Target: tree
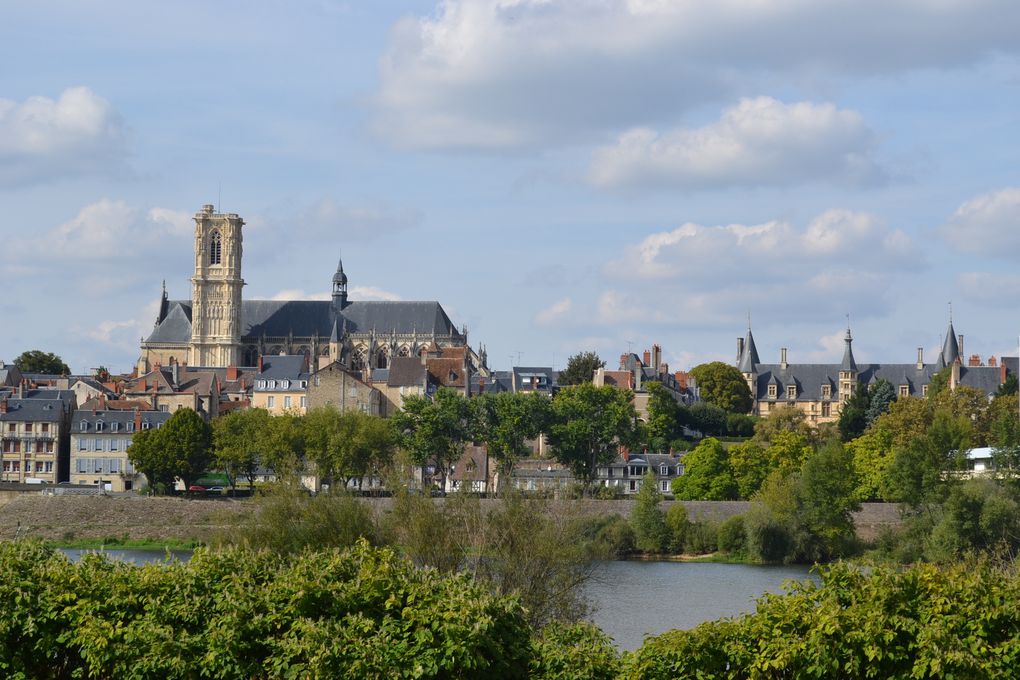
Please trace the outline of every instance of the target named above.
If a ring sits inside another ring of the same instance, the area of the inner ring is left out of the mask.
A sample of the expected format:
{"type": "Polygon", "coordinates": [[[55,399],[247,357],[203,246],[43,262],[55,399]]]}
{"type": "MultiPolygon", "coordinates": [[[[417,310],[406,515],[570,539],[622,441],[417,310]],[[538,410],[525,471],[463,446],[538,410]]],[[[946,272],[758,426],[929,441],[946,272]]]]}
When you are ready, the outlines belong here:
{"type": "Polygon", "coordinates": [[[847,443],[846,448],[850,453],[858,483],[856,498],[861,501],[869,501],[884,500],[888,498],[888,474],[894,458],[892,447],[892,438],[888,431],[880,428],[870,428],[863,435],[847,443]]]}
{"type": "Polygon", "coordinates": [[[485,442],[489,453],[497,461],[500,485],[509,479],[516,461],[529,453],[528,441],[538,438],[548,427],[552,416],[551,401],[544,395],[536,392],[526,393],[505,393],[485,394],[471,401],[477,416],[479,438],[485,442]]]}
{"type": "Polygon", "coordinates": [[[303,420],[305,453],[315,464],[319,474],[330,482],[332,488],[334,480],[339,480],[341,488],[346,488],[354,478],[360,483],[369,472],[387,467],[392,459],[396,443],[396,436],[387,420],[355,410],[338,411],[332,404],[308,411],[303,420]]]}
{"type": "Polygon", "coordinates": [[[560,387],[592,382],[596,370],[606,367],[604,363],[595,351],[585,351],[569,357],[566,368],[559,372],[557,382],[560,387]]]}
{"type": "Polygon", "coordinates": [[[150,491],[156,493],[172,487],[175,475],[162,451],[157,429],[139,430],[134,434],[126,452],[129,459],[137,470],[146,477],[150,491]]]}
{"type": "Polygon", "coordinates": [[[854,471],[852,454],[838,441],[832,440],[804,460],[799,479],[798,492],[801,510],[797,515],[817,545],[815,555],[821,560],[846,553],[856,534],[851,512],[858,509],[856,476],[854,471]]]}
{"type": "Polygon", "coordinates": [[[642,480],[640,488],[635,497],[635,504],[631,512],[630,521],[635,533],[637,549],[647,553],[660,553],[666,550],[669,544],[670,532],[663,513],[659,506],[662,500],[662,496],[657,487],[657,479],[650,470],[642,480]]]}
{"type": "Polygon", "coordinates": [[[612,461],[621,446],[629,446],[635,443],[637,416],[632,403],[633,392],[608,386],[597,387],[589,382],[562,389],[555,396],[552,403],[553,419],[548,435],[556,460],[568,466],[582,483],[586,491],[590,490],[597,468],[612,461]]]}
{"type": "Polygon", "coordinates": [[[713,438],[706,438],[692,451],[682,458],[684,473],[672,481],[673,496],[678,500],[736,500],[738,490],[729,463],[727,453],[719,441],[713,438]]]}
{"type": "Polygon", "coordinates": [[[781,406],[770,411],[767,416],[760,419],[755,423],[754,432],[754,440],[766,446],[773,438],[782,433],[793,432],[800,434],[808,441],[813,443],[817,435],[816,429],[808,422],[804,411],[791,404],[781,406]]]}
{"type": "Polygon", "coordinates": [[[945,411],[938,411],[925,432],[917,438],[902,446],[894,446],[894,461],[889,470],[890,500],[906,503],[916,508],[924,504],[942,502],[954,483],[954,478],[948,473],[961,467],[963,452],[969,447],[972,425],[965,417],[955,416],[945,411]]]}
{"type": "Polygon", "coordinates": [[[22,353],[14,359],[14,364],[22,373],[36,373],[62,375],[69,375],[71,371],[67,364],[56,354],[37,350],[30,350],[22,353]]]}
{"type": "Polygon", "coordinates": [[[232,411],[215,419],[212,424],[213,430],[213,456],[216,463],[224,472],[230,481],[232,487],[236,486],[237,477],[244,477],[248,482],[249,487],[253,489],[258,465],[269,458],[268,454],[272,416],[264,409],[254,408],[252,409],[232,411]]]}
{"type": "Polygon", "coordinates": [[[743,376],[737,368],[723,362],[716,361],[694,367],[690,372],[695,379],[702,399],[708,403],[717,406],[730,413],[747,413],[751,410],[753,399],[746,381],[743,376]]]}
{"type": "Polygon", "coordinates": [[[805,436],[798,432],[786,431],[777,433],[768,444],[763,446],[761,442],[755,439],[733,446],[729,451],[729,464],[741,498],[749,499],[757,491],[772,472],[777,470],[785,474],[799,468],[812,451],[812,447],[805,436]]]}
{"type": "Polygon", "coordinates": [[[929,382],[927,397],[931,398],[947,390],[948,390],[952,373],[952,367],[946,366],[932,376],[929,382]]]}
{"type": "Polygon", "coordinates": [[[405,397],[402,411],[393,416],[393,424],[403,446],[410,453],[413,463],[422,467],[433,466],[440,479],[440,486],[445,488],[447,471],[462,455],[466,444],[472,440],[475,430],[474,412],[468,400],[457,392],[448,388],[440,388],[433,397],[414,395],[405,397]]]}
{"type": "Polygon", "coordinates": [[[1004,382],[1000,385],[995,394],[996,397],[1011,396],[1016,397],[1018,393],[1018,388],[1020,388],[1020,384],[1018,384],[1018,376],[1014,373],[1008,373],[1004,382]]]}
{"type": "Polygon", "coordinates": [[[305,447],[302,417],[289,413],[269,417],[267,424],[267,439],[263,454],[262,464],[273,470],[278,480],[296,483],[302,470],[305,447]]]}
{"type": "Polygon", "coordinates": [[[854,391],[841,408],[837,426],[842,440],[847,442],[861,435],[869,424],[867,418],[870,405],[870,394],[866,383],[858,383],[854,391]]]}
{"type": "Polygon", "coordinates": [[[212,428],[193,409],[183,408],[176,411],[164,425],[157,430],[157,442],[169,470],[183,481],[186,490],[192,481],[207,469],[211,460],[212,428]]]}
{"type": "Polygon", "coordinates": [[[896,399],[896,392],[892,383],[885,379],[878,379],[869,388],[869,403],[865,413],[866,427],[870,427],[879,417],[888,411],[891,405],[896,399]]]}
{"type": "Polygon", "coordinates": [[[660,382],[649,382],[644,385],[649,395],[647,410],[648,414],[646,428],[648,448],[653,451],[665,451],[671,448],[673,442],[682,438],[683,434],[683,426],[688,419],[680,404],[660,382]]]}
{"type": "Polygon", "coordinates": [[[693,403],[689,406],[681,406],[680,411],[682,419],[689,423],[691,428],[706,436],[719,436],[725,434],[727,423],[727,411],[715,405],[702,401],[693,403]]]}

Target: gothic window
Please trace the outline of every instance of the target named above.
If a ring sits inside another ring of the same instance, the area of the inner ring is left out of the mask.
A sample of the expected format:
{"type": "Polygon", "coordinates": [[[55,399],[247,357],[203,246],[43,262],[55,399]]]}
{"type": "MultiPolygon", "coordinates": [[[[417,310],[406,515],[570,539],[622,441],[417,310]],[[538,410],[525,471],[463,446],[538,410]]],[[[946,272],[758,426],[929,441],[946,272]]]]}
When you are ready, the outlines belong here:
{"type": "Polygon", "coordinates": [[[377,357],[377,363],[376,361],[377,368],[383,369],[387,368],[388,362],[388,357],[384,351],[380,350],[377,357]]]}
{"type": "Polygon", "coordinates": [[[398,355],[400,357],[410,357],[410,350],[407,345],[403,345],[399,348],[398,355]]]}
{"type": "Polygon", "coordinates": [[[788,385],[787,388],[787,398],[793,400],[791,399],[796,399],[797,395],[797,389],[795,385],[788,385]]]}
{"type": "Polygon", "coordinates": [[[358,347],[351,358],[351,370],[363,370],[366,366],[366,347],[358,347]]]}
{"type": "Polygon", "coordinates": [[[222,245],[221,240],[221,236],[218,231],[214,231],[211,236],[209,250],[209,265],[217,265],[221,264],[222,245]]]}

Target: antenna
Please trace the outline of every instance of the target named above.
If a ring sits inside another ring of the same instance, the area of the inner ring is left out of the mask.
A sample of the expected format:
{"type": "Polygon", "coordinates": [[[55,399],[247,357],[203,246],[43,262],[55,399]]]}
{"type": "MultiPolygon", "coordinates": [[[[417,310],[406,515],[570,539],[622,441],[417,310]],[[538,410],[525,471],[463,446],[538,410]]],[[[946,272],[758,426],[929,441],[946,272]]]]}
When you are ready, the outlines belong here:
{"type": "Polygon", "coordinates": [[[628,354],[632,353],[632,349],[633,341],[629,340],[626,341],[626,342],[628,346],[628,354]]]}

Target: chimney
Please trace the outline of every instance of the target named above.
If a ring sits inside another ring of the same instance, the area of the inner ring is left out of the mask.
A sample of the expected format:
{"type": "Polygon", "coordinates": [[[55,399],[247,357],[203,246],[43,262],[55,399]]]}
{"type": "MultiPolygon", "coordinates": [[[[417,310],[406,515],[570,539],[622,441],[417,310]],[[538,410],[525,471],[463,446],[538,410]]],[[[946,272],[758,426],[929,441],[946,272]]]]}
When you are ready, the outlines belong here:
{"type": "Polygon", "coordinates": [[[969,357],[968,362],[968,366],[974,367],[978,367],[982,365],[981,359],[979,355],[975,354],[969,357]]]}
{"type": "Polygon", "coordinates": [[[22,400],[25,396],[25,386],[28,379],[22,379],[18,386],[18,398],[22,400]]]}
{"type": "Polygon", "coordinates": [[[106,397],[105,395],[100,395],[99,400],[99,408],[102,410],[106,410],[107,406],[107,402],[106,397]]]}
{"type": "Polygon", "coordinates": [[[175,388],[180,384],[180,371],[178,362],[172,360],[171,365],[171,373],[172,383],[175,388]]]}
{"type": "Polygon", "coordinates": [[[258,372],[261,373],[263,372],[263,358],[262,354],[259,354],[258,359],[257,368],[258,366],[258,372]]]}
{"type": "Polygon", "coordinates": [[[643,362],[645,366],[650,366],[654,367],[652,357],[652,353],[648,350],[643,351],[643,362]]]}
{"type": "Polygon", "coordinates": [[[958,336],[958,341],[959,355],[962,362],[962,358],[964,355],[964,337],[961,333],[958,336]]]}
{"type": "Polygon", "coordinates": [[[737,359],[736,363],[739,365],[741,357],[742,357],[744,349],[744,338],[738,336],[737,341],[737,359]]]}
{"type": "Polygon", "coordinates": [[[625,462],[629,461],[629,449],[626,447],[620,447],[620,454],[623,459],[625,462]]]}
{"type": "Polygon", "coordinates": [[[786,370],[788,366],[787,359],[787,348],[783,347],[785,348],[781,348],[781,359],[780,366],[782,370],[786,370]]]}
{"type": "Polygon", "coordinates": [[[658,375],[660,371],[661,357],[661,347],[657,344],[653,344],[652,349],[652,367],[658,375]]]}
{"type": "Polygon", "coordinates": [[[136,406],[134,413],[134,427],[135,431],[140,431],[141,429],[142,418],[140,410],[136,406]]]}
{"type": "Polygon", "coordinates": [[[923,369],[924,365],[923,356],[923,347],[917,347],[917,359],[916,368],[919,370],[923,369]]]}
{"type": "Polygon", "coordinates": [[[627,354],[620,354],[619,370],[625,370],[627,362],[629,355],[627,354]]]}
{"type": "Polygon", "coordinates": [[[226,376],[226,380],[231,381],[236,381],[238,378],[238,369],[235,364],[231,364],[227,367],[226,376]]]}
{"type": "Polygon", "coordinates": [[[987,363],[988,367],[995,367],[998,365],[997,358],[993,355],[988,358],[987,363]]]}
{"type": "Polygon", "coordinates": [[[8,413],[8,407],[7,398],[5,397],[0,400],[0,413],[8,413]]]}
{"type": "Polygon", "coordinates": [[[1006,380],[1007,374],[1007,367],[1005,361],[1004,361],[999,364],[1000,372],[1000,377],[999,381],[1000,385],[1004,384],[1006,380]]]}

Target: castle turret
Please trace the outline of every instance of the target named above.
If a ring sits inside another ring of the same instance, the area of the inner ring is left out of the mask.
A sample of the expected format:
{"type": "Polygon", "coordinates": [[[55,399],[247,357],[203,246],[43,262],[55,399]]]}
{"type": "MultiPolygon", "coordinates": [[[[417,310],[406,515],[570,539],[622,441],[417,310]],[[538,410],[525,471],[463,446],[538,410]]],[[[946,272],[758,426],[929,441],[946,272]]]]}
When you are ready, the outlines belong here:
{"type": "Polygon", "coordinates": [[[858,377],[858,368],[853,355],[851,330],[848,325],[845,337],[845,345],[844,354],[839,373],[839,394],[841,403],[847,401],[856,389],[858,377]]]}

